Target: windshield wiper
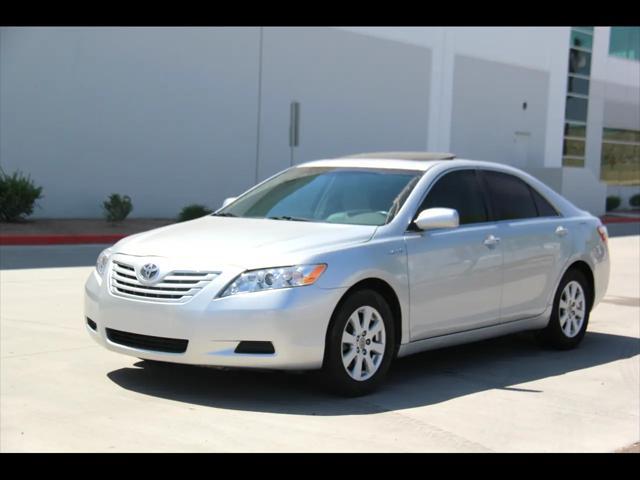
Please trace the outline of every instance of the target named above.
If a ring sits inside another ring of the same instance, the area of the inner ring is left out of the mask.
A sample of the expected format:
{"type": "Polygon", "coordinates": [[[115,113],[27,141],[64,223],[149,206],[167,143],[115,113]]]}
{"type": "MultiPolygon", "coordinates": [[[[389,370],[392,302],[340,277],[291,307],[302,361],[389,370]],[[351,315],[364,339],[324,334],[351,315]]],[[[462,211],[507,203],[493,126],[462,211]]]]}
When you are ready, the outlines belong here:
{"type": "Polygon", "coordinates": [[[236,215],[232,213],[228,212],[224,212],[220,213],[213,213],[212,216],[229,217],[236,217],[236,215]]]}
{"type": "Polygon", "coordinates": [[[307,222],[311,220],[305,218],[288,216],[282,215],[284,216],[278,216],[266,217],[269,219],[277,220],[298,221],[300,221],[307,222]]]}

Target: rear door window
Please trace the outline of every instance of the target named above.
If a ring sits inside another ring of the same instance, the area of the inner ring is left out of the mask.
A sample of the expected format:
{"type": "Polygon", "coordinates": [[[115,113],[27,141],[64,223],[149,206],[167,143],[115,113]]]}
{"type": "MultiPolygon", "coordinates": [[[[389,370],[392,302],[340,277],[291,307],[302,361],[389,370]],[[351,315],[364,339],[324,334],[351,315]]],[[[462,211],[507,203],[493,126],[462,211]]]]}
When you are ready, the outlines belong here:
{"type": "Polygon", "coordinates": [[[485,171],[481,171],[486,184],[492,212],[495,221],[524,219],[537,217],[538,213],[535,201],[530,187],[522,180],[512,175],[500,172],[490,171],[485,171]]]}

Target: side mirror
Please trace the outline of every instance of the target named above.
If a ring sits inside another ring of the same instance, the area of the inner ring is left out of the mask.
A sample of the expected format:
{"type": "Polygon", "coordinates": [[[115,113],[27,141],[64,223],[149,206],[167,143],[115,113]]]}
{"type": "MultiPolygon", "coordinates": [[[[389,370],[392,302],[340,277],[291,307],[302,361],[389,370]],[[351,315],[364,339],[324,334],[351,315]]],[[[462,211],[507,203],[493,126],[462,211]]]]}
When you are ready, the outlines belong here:
{"type": "Polygon", "coordinates": [[[221,208],[223,208],[225,207],[237,199],[237,197],[229,197],[224,200],[221,208]]]}
{"type": "Polygon", "coordinates": [[[421,230],[427,230],[443,228],[455,228],[459,226],[459,218],[458,213],[455,209],[443,208],[430,208],[420,212],[420,213],[414,222],[417,227],[421,230]]]}

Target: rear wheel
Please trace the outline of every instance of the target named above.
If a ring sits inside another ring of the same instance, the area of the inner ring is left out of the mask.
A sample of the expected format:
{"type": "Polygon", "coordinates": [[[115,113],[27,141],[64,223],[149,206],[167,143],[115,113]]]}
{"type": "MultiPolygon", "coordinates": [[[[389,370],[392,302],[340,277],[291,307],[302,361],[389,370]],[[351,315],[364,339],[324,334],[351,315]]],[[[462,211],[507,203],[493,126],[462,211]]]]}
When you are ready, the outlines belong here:
{"type": "Polygon", "coordinates": [[[360,290],[350,295],[335,311],[328,331],[323,370],[330,387],[339,393],[350,396],[362,395],[370,392],[380,384],[387,372],[394,352],[395,338],[391,309],[382,295],[372,290],[360,290]]]}
{"type": "Polygon", "coordinates": [[[580,343],[586,332],[592,303],[592,293],[584,274],[578,270],[569,270],[561,281],[555,295],[553,309],[549,323],[546,328],[539,333],[539,337],[545,345],[562,350],[574,348],[580,343]]]}

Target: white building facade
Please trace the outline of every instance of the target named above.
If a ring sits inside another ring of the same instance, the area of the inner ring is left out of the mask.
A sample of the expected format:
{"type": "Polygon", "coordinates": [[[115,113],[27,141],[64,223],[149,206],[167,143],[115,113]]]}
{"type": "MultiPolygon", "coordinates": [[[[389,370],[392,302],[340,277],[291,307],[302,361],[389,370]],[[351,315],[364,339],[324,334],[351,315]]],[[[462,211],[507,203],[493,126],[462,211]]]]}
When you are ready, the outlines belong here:
{"type": "Polygon", "coordinates": [[[22,170],[44,187],[44,197],[34,217],[88,218],[101,216],[101,203],[111,192],[131,195],[134,206],[132,217],[173,217],[188,203],[203,203],[215,209],[225,197],[233,196],[278,171],[304,161],[370,151],[424,150],[453,152],[459,157],[513,164],[537,176],[579,206],[599,215],[604,212],[606,195],[620,195],[625,207],[631,195],[640,192],[640,27],[353,27],[71,28],[4,28],[0,30],[0,165],[5,171],[22,170]]]}

